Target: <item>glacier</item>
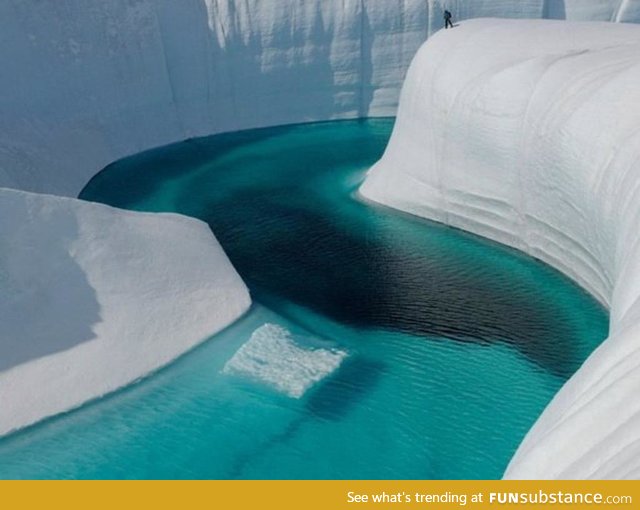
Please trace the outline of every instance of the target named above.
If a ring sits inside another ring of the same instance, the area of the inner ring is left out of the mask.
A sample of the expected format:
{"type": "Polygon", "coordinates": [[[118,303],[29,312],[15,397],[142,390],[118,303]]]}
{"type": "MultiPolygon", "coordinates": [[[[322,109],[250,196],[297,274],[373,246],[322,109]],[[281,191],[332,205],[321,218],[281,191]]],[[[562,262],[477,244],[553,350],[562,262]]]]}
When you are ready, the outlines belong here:
{"type": "Polygon", "coordinates": [[[369,171],[360,192],[365,198],[495,239],[544,260],[573,278],[610,308],[610,335],[563,387],[528,434],[505,473],[505,478],[640,478],[640,369],[640,110],[640,25],[491,19],[466,21],[457,29],[435,35],[418,52],[408,72],[392,137],[382,159],[369,171]]]}
{"type": "Polygon", "coordinates": [[[161,367],[240,317],[249,307],[251,302],[248,291],[206,224],[198,220],[174,214],[150,214],[130,212],[75,199],[37,194],[14,190],[0,190],[0,279],[3,291],[0,307],[1,340],[0,349],[0,435],[69,409],[126,385],[161,367]]]}
{"type": "Polygon", "coordinates": [[[86,320],[77,345],[42,346],[42,331],[49,325],[72,330],[81,326],[43,314],[18,338],[18,320],[3,322],[1,353],[16,366],[0,368],[0,434],[72,407],[143,376],[233,320],[249,305],[249,296],[208,229],[191,220],[126,213],[75,200],[33,195],[22,191],[74,197],[102,167],[126,155],[187,138],[240,129],[298,122],[395,114],[402,83],[414,55],[428,37],[432,41],[420,50],[406,85],[397,128],[386,156],[370,175],[362,193],[401,209],[456,225],[527,251],[569,274],[611,308],[611,336],[564,388],[526,439],[507,472],[507,477],[628,477],[640,475],[634,436],[623,431],[638,426],[633,404],[636,323],[639,319],[634,196],[638,180],[631,169],[637,158],[637,137],[629,107],[637,98],[635,81],[638,29],[630,25],[578,25],[464,21],[476,17],[541,18],[581,21],[640,22],[640,0],[183,0],[41,0],[7,0],[0,3],[2,27],[0,98],[0,202],[3,248],[0,254],[1,278],[16,294],[0,303],[0,313],[21,317],[30,306],[41,311],[44,297],[57,294],[77,300],[51,308],[63,316],[74,305],[86,320]],[[209,259],[181,269],[179,246],[167,251],[171,239],[186,240],[184,248],[205,250],[209,259]],[[128,257],[156,246],[156,258],[138,274],[125,268],[128,257]],[[235,299],[217,301],[216,284],[234,281],[235,299]],[[454,13],[457,29],[441,33],[443,5],[454,13]],[[156,345],[134,316],[148,325],[162,315],[156,345]],[[150,308],[144,301],[151,291],[142,276],[166,299],[150,308]],[[55,274],[59,263],[79,286],[71,288],[55,274]],[[185,304],[175,303],[166,289],[176,287],[184,292],[185,304]],[[189,313],[190,291],[207,294],[189,313]],[[115,302],[119,283],[127,290],[125,308],[115,302]],[[608,410],[618,414],[610,423],[601,421],[608,410]],[[223,274],[206,265],[219,259],[223,274]],[[68,366],[83,371],[73,382],[68,366]],[[194,284],[191,290],[181,287],[179,277],[194,284]],[[53,379],[38,378],[39,366],[53,379]],[[122,369],[106,370],[120,359],[122,369]],[[82,226],[74,242],[67,236],[82,226]]]}

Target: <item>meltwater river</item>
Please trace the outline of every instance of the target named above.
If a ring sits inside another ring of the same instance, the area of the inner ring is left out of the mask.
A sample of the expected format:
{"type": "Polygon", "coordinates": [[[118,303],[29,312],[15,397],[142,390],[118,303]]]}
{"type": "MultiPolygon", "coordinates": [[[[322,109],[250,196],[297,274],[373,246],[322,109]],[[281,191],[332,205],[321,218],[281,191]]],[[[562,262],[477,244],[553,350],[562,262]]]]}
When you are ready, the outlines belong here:
{"type": "Polygon", "coordinates": [[[249,287],[255,304],[245,318],[164,369],[120,392],[0,440],[0,478],[498,478],[523,437],[555,392],[607,335],[607,314],[589,295],[553,269],[515,251],[477,237],[358,200],[355,195],[367,169],[381,156],[393,125],[391,118],[296,125],[232,133],[192,140],[145,152],[112,164],[92,179],[80,197],[134,210],[178,212],[206,220],[249,287]]]}

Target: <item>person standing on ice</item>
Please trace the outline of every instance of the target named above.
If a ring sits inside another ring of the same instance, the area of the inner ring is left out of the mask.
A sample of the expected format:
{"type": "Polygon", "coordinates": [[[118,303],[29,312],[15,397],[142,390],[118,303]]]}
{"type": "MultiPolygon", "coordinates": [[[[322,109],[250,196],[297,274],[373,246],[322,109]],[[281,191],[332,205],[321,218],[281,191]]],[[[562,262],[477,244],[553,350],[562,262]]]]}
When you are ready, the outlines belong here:
{"type": "Polygon", "coordinates": [[[451,20],[452,16],[451,12],[447,10],[444,10],[445,29],[449,28],[449,27],[453,28],[453,24],[451,20]]]}

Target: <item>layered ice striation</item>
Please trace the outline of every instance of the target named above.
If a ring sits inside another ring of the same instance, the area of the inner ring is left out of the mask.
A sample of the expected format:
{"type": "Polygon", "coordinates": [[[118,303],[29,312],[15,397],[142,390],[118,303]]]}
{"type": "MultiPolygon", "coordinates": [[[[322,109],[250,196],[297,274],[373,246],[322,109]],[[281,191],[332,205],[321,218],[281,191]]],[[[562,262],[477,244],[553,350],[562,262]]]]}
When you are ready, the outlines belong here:
{"type": "Polygon", "coordinates": [[[108,2],[97,0],[8,0],[0,3],[3,43],[0,47],[3,77],[0,83],[0,186],[75,196],[96,172],[116,159],[142,150],[199,135],[294,122],[395,114],[399,90],[410,60],[424,40],[442,27],[443,4],[453,12],[456,21],[483,16],[530,18],[548,17],[585,20],[640,21],[640,0],[388,0],[113,0],[108,2]]]}
{"type": "Polygon", "coordinates": [[[597,23],[561,23],[549,21],[513,21],[490,19],[465,22],[458,29],[438,34],[421,48],[411,66],[402,93],[396,126],[383,158],[370,171],[360,193],[369,199],[421,216],[434,219],[507,243],[546,261],[574,278],[610,308],[610,336],[561,390],[527,436],[504,475],[508,478],[640,478],[640,296],[640,110],[640,26],[597,23]]]}
{"type": "Polygon", "coordinates": [[[254,331],[250,338],[233,356],[225,365],[223,372],[228,374],[242,376],[261,382],[293,398],[300,398],[315,384],[334,372],[348,354],[342,350],[319,348],[310,348],[300,345],[288,329],[277,324],[267,323],[254,331]]]}
{"type": "Polygon", "coordinates": [[[249,292],[204,222],[178,215],[135,213],[73,199],[0,189],[0,282],[4,291],[0,303],[0,435],[30,424],[48,416],[68,410],[131,382],[162,366],[231,323],[247,310],[250,304],[249,292]]]}

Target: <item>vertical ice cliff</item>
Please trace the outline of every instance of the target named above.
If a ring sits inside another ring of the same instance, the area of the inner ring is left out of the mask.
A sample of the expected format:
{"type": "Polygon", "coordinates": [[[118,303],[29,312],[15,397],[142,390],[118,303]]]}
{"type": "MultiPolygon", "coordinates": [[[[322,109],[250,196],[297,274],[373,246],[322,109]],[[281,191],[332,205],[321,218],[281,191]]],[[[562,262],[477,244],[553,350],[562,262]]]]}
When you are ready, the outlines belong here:
{"type": "Polygon", "coordinates": [[[525,439],[505,474],[510,478],[640,478],[640,301],[640,48],[640,26],[611,24],[487,19],[467,21],[457,29],[436,35],[420,49],[409,70],[401,97],[396,126],[383,158],[371,169],[360,191],[366,198],[421,216],[431,218],[507,243],[544,260],[573,277],[610,307],[610,336],[557,395],[525,439]]]}
{"type": "Polygon", "coordinates": [[[622,21],[640,21],[640,0],[180,0],[41,0],[7,0],[0,3],[2,27],[0,98],[0,186],[75,196],[92,175],[111,161],[144,149],[193,136],[257,126],[348,117],[395,114],[399,89],[410,60],[422,42],[442,26],[442,7],[446,5],[458,20],[484,16],[532,18],[546,17],[622,21]]]}

